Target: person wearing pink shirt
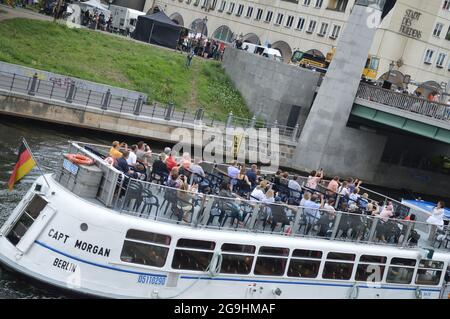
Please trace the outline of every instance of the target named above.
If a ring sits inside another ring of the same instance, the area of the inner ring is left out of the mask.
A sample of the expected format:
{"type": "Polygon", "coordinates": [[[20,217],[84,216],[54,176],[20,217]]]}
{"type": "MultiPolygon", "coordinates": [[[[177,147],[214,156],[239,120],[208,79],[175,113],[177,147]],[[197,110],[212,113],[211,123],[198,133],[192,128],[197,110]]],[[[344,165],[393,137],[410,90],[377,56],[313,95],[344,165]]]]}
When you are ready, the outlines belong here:
{"type": "Polygon", "coordinates": [[[322,169],[317,172],[318,171],[312,171],[309,177],[308,178],[306,185],[307,188],[313,189],[315,190],[322,179],[324,173],[322,169]]]}
{"type": "Polygon", "coordinates": [[[327,189],[329,193],[328,195],[332,195],[331,196],[336,194],[338,190],[339,186],[339,178],[337,175],[328,185],[327,189]]]}

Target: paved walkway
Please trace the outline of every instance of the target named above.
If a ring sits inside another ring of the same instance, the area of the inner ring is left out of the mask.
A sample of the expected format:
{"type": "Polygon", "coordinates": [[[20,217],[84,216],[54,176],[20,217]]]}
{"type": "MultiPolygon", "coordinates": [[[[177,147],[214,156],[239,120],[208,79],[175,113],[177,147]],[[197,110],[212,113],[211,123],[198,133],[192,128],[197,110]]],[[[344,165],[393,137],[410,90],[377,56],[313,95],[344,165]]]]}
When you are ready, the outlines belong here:
{"type": "Polygon", "coordinates": [[[40,20],[48,21],[52,21],[53,19],[52,17],[41,14],[38,13],[28,9],[20,8],[13,8],[9,6],[1,4],[0,5],[0,21],[1,21],[14,18],[24,18],[40,20]]]}

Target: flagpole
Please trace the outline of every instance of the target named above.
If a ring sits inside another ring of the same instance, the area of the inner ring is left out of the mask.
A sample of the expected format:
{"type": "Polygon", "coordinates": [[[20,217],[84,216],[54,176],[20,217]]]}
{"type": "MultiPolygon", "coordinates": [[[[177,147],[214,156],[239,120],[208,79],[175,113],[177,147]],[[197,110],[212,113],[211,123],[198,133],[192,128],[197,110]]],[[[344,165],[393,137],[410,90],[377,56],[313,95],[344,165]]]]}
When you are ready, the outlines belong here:
{"type": "Polygon", "coordinates": [[[50,185],[44,174],[44,173],[40,166],[38,162],[33,155],[33,154],[25,138],[23,136],[22,140],[25,146],[30,154],[30,155],[36,164],[41,174],[49,188],[50,188],[50,185]]]}

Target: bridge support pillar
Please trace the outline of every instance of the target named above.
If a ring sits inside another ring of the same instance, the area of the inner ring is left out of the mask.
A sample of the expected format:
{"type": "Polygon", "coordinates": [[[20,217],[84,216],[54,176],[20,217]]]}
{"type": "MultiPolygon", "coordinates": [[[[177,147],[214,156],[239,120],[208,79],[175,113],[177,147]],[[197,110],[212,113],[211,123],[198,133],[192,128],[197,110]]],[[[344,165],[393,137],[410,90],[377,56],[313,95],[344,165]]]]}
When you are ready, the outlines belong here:
{"type": "Polygon", "coordinates": [[[369,132],[351,128],[347,126],[362,74],[377,27],[367,21],[373,21],[372,15],[377,14],[381,15],[381,8],[369,10],[367,1],[359,1],[354,7],[346,27],[342,34],[339,46],[327,72],[301,133],[294,157],[294,168],[312,170],[322,168],[329,174],[344,176],[357,176],[366,180],[372,180],[374,176],[385,146],[386,137],[369,132]]]}

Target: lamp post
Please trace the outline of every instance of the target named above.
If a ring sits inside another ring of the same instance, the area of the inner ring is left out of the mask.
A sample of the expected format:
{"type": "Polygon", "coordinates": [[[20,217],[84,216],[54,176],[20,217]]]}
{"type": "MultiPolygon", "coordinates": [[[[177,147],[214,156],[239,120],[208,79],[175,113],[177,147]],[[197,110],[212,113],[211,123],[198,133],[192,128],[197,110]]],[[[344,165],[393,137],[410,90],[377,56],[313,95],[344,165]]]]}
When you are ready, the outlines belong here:
{"type": "Polygon", "coordinates": [[[108,0],[108,10],[110,10],[110,7],[111,5],[114,1],[115,0],[108,0]]]}
{"type": "Polygon", "coordinates": [[[391,74],[395,67],[395,64],[393,60],[389,65],[389,70],[387,82],[388,80],[390,83],[390,80],[391,74]]]}
{"type": "Polygon", "coordinates": [[[206,23],[208,22],[208,18],[206,15],[203,19],[203,22],[202,35],[203,38],[203,34],[205,33],[206,23]]]}

